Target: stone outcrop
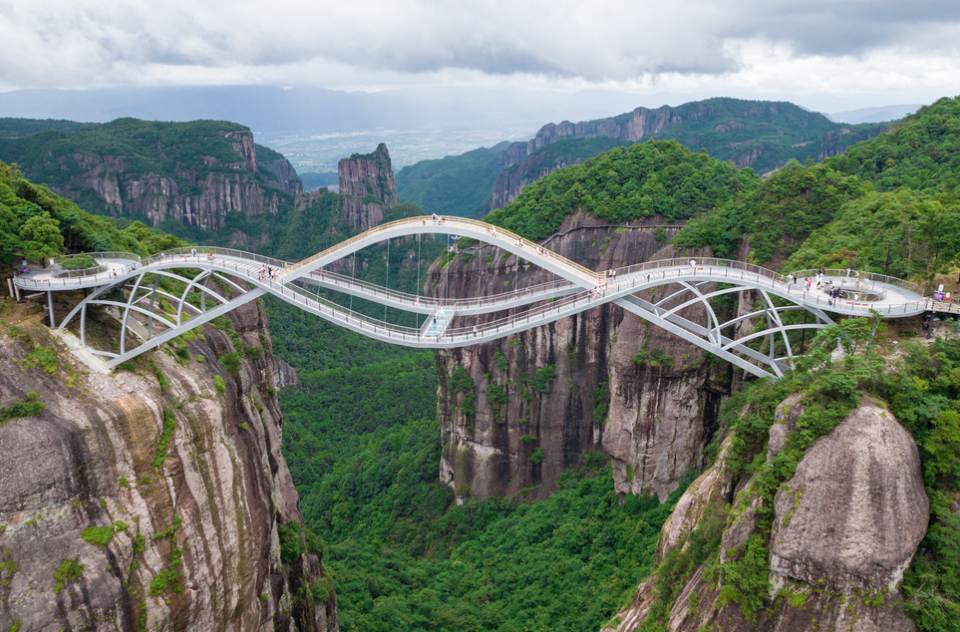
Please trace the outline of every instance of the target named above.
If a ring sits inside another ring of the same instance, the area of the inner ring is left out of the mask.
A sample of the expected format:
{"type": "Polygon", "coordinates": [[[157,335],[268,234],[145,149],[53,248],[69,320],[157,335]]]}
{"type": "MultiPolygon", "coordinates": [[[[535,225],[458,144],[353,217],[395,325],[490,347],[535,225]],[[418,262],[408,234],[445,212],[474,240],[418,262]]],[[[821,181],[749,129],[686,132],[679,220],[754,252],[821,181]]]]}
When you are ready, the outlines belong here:
{"type": "MultiPolygon", "coordinates": [[[[632,142],[636,142],[681,124],[685,119],[669,106],[664,106],[655,110],[639,107],[631,112],[613,117],[575,123],[568,121],[543,126],[531,140],[524,143],[514,143],[502,152],[499,159],[500,166],[504,169],[519,162],[539,149],[560,140],[571,138],[586,138],[604,136],[632,142]]],[[[709,115],[712,110],[708,104],[700,103],[701,116],[709,115]]]]}
{"type": "MultiPolygon", "coordinates": [[[[38,318],[18,325],[25,334],[0,336],[0,408],[35,392],[47,408],[35,416],[10,419],[0,426],[0,451],[7,466],[0,480],[0,555],[6,571],[0,595],[0,630],[234,630],[331,632],[338,629],[335,597],[315,546],[302,540],[298,497],[281,453],[281,416],[274,390],[276,382],[264,312],[253,302],[231,313],[241,345],[260,350],[246,355],[234,377],[216,359],[234,349],[228,334],[208,327],[181,353],[153,351],[124,371],[106,375],[76,363],[38,318]],[[27,357],[34,345],[60,350],[54,374],[32,366],[27,357]]],[[[88,321],[88,337],[112,325],[88,321]]]]}
{"type": "Polygon", "coordinates": [[[390,157],[386,145],[382,143],[370,154],[357,154],[338,162],[339,189],[341,194],[362,197],[369,195],[376,197],[383,204],[389,208],[399,203],[396,195],[394,179],[390,157]]]}
{"type": "MultiPolygon", "coordinates": [[[[207,231],[217,231],[223,228],[227,212],[238,212],[248,217],[276,213],[289,198],[302,191],[302,184],[291,164],[276,152],[269,152],[273,159],[259,163],[252,131],[233,130],[220,132],[236,153],[236,158],[228,163],[212,155],[186,156],[151,156],[156,148],[144,147],[144,155],[118,155],[106,147],[56,157],[56,168],[64,174],[73,174],[64,180],[48,183],[57,193],[86,207],[100,206],[100,210],[108,214],[139,218],[154,226],[170,218],[207,231]],[[178,165],[170,168],[167,161],[178,165]]],[[[28,169],[27,175],[43,181],[43,174],[31,174],[28,169]]]]}
{"type": "Polygon", "coordinates": [[[777,492],[774,502],[776,516],[771,543],[771,569],[773,573],[813,585],[825,585],[839,592],[855,585],[864,590],[895,589],[927,529],[929,506],[923,484],[917,447],[911,435],[884,408],[868,405],[857,409],[829,435],[822,438],[808,450],[790,481],[777,492]]]}
{"type": "Polygon", "coordinates": [[[338,162],[339,190],[342,197],[341,210],[342,225],[354,233],[364,231],[377,225],[382,222],[386,211],[399,203],[396,192],[391,162],[386,145],[382,143],[370,154],[357,154],[338,162]]]}
{"type": "Polygon", "coordinates": [[[585,159],[577,159],[570,161],[558,156],[553,159],[542,154],[533,154],[523,159],[513,166],[501,172],[495,182],[489,209],[502,208],[517,197],[525,186],[561,168],[576,164],[582,164],[585,159]]]}
{"type": "MultiPolygon", "coordinates": [[[[579,466],[585,451],[600,450],[612,460],[618,493],[651,491],[664,499],[689,470],[702,467],[702,455],[729,379],[729,367],[710,365],[699,348],[610,304],[499,341],[438,353],[438,413],[442,439],[441,479],[462,497],[514,496],[522,491],[525,498],[546,498],[558,477],[570,466],[579,466]],[[457,369],[464,369],[475,383],[472,394],[451,389],[449,379],[457,369]],[[475,397],[474,414],[467,400],[475,397]]],[[[543,243],[559,254],[598,270],[675,254],[671,247],[659,248],[655,230],[638,227],[616,232],[591,215],[569,216],[558,233],[543,243]]],[[[470,255],[461,255],[442,269],[435,266],[424,288],[435,296],[482,296],[552,280],[552,274],[487,245],[470,255]]],[[[702,312],[684,311],[685,317],[700,321],[702,312]]],[[[471,321],[463,319],[452,326],[468,325],[471,321]]]]}
{"type": "MultiPolygon", "coordinates": [[[[770,581],[776,593],[754,616],[745,616],[734,603],[720,601],[720,586],[705,578],[706,566],[699,566],[680,588],[665,621],[669,632],[694,632],[705,629],[722,629],[729,632],[805,632],[809,630],[865,632],[914,632],[917,626],[905,613],[899,583],[926,531],[929,507],[924,488],[917,447],[911,435],[877,402],[867,402],[849,414],[840,425],[809,448],[797,467],[794,477],[779,489],[774,500],[774,524],[770,539],[770,581]]],[[[630,606],[620,612],[606,632],[631,632],[640,628],[654,600],[655,577],[643,582],[630,606]]],[[[755,513],[761,498],[741,498],[747,507],[728,521],[721,543],[721,562],[754,532],[755,513]]],[[[689,487],[661,533],[658,554],[685,541],[676,537],[674,524],[704,499],[704,484],[689,487]]],[[[783,447],[781,435],[790,430],[803,410],[800,396],[792,396],[778,408],[771,436],[770,457],[783,447]]],[[[721,458],[697,482],[721,478],[726,465],[721,458]]]]}

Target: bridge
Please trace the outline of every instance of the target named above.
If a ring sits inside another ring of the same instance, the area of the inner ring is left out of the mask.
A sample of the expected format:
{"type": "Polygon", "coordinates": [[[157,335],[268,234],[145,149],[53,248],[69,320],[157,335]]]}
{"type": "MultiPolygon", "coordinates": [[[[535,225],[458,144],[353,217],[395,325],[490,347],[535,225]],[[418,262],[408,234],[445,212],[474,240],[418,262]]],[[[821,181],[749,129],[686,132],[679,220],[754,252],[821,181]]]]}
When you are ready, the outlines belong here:
{"type": "Polygon", "coordinates": [[[361,233],[296,264],[239,250],[207,247],[182,248],[143,258],[131,253],[93,253],[97,266],[86,270],[36,269],[18,275],[13,282],[22,290],[46,292],[51,327],[64,328],[78,318],[80,343],[114,367],[267,293],[319,317],[375,339],[413,347],[454,348],[498,339],[611,302],[758,377],[778,378],[791,367],[794,353],[788,333],[795,330],[818,329],[833,323],[835,315],[870,316],[874,311],[891,318],[909,317],[929,311],[960,311],[948,304],[930,298],[922,287],[896,278],[848,270],[828,270],[825,281],[830,288],[841,288],[841,299],[805,286],[803,279],[817,276],[815,271],[798,271],[795,278],[744,262],[714,258],[656,260],[602,272],[593,271],[502,228],[474,220],[455,217],[432,218],[424,216],[393,221],[361,233]],[[366,247],[387,240],[427,234],[458,235],[496,246],[557,275],[557,281],[482,297],[445,299],[403,293],[322,269],[366,247]],[[426,316],[422,327],[405,327],[359,313],[327,299],[312,287],[336,291],[426,316]],[[119,309],[121,324],[118,352],[93,349],[87,345],[86,320],[88,308],[95,305],[119,309]],[[757,310],[721,322],[710,299],[750,289],[761,298],[757,310]],[[89,293],[58,322],[54,310],[53,293],[89,289],[89,293]],[[735,340],[724,333],[729,327],[750,319],[761,319],[766,327],[735,340]],[[470,326],[457,325],[456,317],[501,313],[509,315],[470,326]],[[784,323],[783,313],[802,309],[813,316],[813,323],[784,323]],[[162,278],[172,278],[186,287],[178,294],[172,294],[159,285],[162,278]],[[641,297],[641,292],[668,287],[667,297],[653,301],[641,297]],[[705,325],[686,318],[690,308],[703,310],[705,325]],[[131,347],[127,331],[136,328],[142,343],[131,347]],[[766,342],[766,352],[754,348],[753,341],[766,342]],[[775,355],[779,339],[783,355],[775,355]]]}

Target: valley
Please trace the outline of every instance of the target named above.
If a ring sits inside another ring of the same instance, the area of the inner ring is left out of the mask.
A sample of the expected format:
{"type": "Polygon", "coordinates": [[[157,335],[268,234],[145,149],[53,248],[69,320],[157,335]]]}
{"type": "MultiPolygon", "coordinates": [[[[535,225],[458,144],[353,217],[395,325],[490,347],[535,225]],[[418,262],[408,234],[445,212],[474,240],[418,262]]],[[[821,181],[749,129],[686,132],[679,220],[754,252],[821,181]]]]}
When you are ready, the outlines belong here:
{"type": "MultiPolygon", "coordinates": [[[[45,326],[43,309],[4,299],[0,312],[5,360],[0,447],[25,463],[39,453],[32,435],[40,430],[81,468],[56,470],[57,493],[44,495],[41,474],[0,485],[0,627],[54,625],[111,629],[417,630],[777,630],[952,630],[960,610],[956,570],[960,338],[947,307],[928,302],[910,319],[846,318],[837,304],[824,307],[828,322],[750,286],[691,276],[626,292],[639,304],[667,306],[687,322],[739,344],[752,367],[767,357],[780,371],[765,379],[682,337],[621,303],[601,301],[566,317],[469,346],[427,351],[378,343],[266,295],[102,374],[81,363],[45,326]],[[44,528],[58,535],[44,555],[26,553],[44,528]],[[90,529],[108,529],[113,537],[92,540],[90,529]],[[707,295],[687,305],[677,292],[707,295]]],[[[960,159],[960,100],[945,97],[892,126],[816,127],[794,110],[760,101],[745,109],[763,120],[732,149],[724,140],[748,131],[705,116],[711,106],[729,121],[745,102],[715,101],[542,130],[532,140],[406,167],[379,138],[337,165],[338,191],[305,192],[296,173],[310,149],[291,140],[294,157],[269,149],[244,126],[218,122],[158,124],[129,119],[71,130],[62,125],[0,140],[3,175],[0,190],[0,258],[9,277],[22,255],[33,263],[65,253],[123,250],[148,258],[180,248],[230,246],[293,263],[396,219],[415,225],[453,199],[466,217],[482,210],[504,173],[525,174],[482,220],[503,232],[493,243],[403,232],[328,265],[328,271],[428,300],[487,297],[558,280],[531,255],[540,246],[592,271],[718,257],[786,272],[825,268],[896,277],[956,293],[960,258],[960,200],[955,173],[960,159]],[[627,134],[641,120],[660,122],[627,134]]],[[[422,326],[426,317],[326,288],[317,295],[337,308],[405,328],[422,326]]],[[[161,279],[149,268],[142,285],[155,284],[157,316],[176,314],[171,296],[194,305],[190,277],[161,279]]],[[[449,326],[467,332],[530,314],[536,305],[457,315],[449,326]]],[[[93,307],[90,335],[106,350],[121,329],[109,307],[93,307]]],[[[56,311],[81,303],[83,294],[65,294],[56,311]]],[[[214,281],[217,294],[234,295],[228,284],[214,281]]]]}

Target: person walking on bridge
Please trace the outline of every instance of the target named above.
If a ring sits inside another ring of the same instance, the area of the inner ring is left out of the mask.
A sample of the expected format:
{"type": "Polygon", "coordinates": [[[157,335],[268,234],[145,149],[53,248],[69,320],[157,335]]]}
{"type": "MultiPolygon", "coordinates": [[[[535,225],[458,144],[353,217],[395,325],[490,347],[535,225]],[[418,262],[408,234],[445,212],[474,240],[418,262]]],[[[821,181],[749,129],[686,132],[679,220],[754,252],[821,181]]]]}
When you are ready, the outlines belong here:
{"type": "Polygon", "coordinates": [[[690,265],[692,269],[692,274],[696,274],[697,268],[695,259],[691,259],[690,261],[690,265]]]}

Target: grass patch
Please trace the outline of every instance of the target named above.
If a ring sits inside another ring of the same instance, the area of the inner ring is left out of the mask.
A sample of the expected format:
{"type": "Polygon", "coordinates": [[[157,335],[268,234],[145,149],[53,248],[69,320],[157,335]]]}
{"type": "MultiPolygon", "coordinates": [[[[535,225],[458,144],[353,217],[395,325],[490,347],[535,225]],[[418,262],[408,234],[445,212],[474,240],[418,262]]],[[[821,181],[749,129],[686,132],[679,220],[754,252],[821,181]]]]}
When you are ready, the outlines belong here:
{"type": "Polygon", "coordinates": [[[42,347],[35,347],[26,360],[23,361],[23,366],[27,368],[40,367],[48,373],[52,375],[56,373],[58,361],[57,354],[52,348],[42,347]]]}
{"type": "Polygon", "coordinates": [[[217,390],[222,393],[226,391],[226,386],[224,381],[222,377],[218,375],[213,376],[213,381],[217,390]]]}
{"type": "Polygon", "coordinates": [[[11,419],[17,418],[34,416],[45,410],[45,403],[38,401],[38,395],[34,392],[29,392],[27,400],[16,400],[9,405],[0,409],[0,425],[11,419]]]}

